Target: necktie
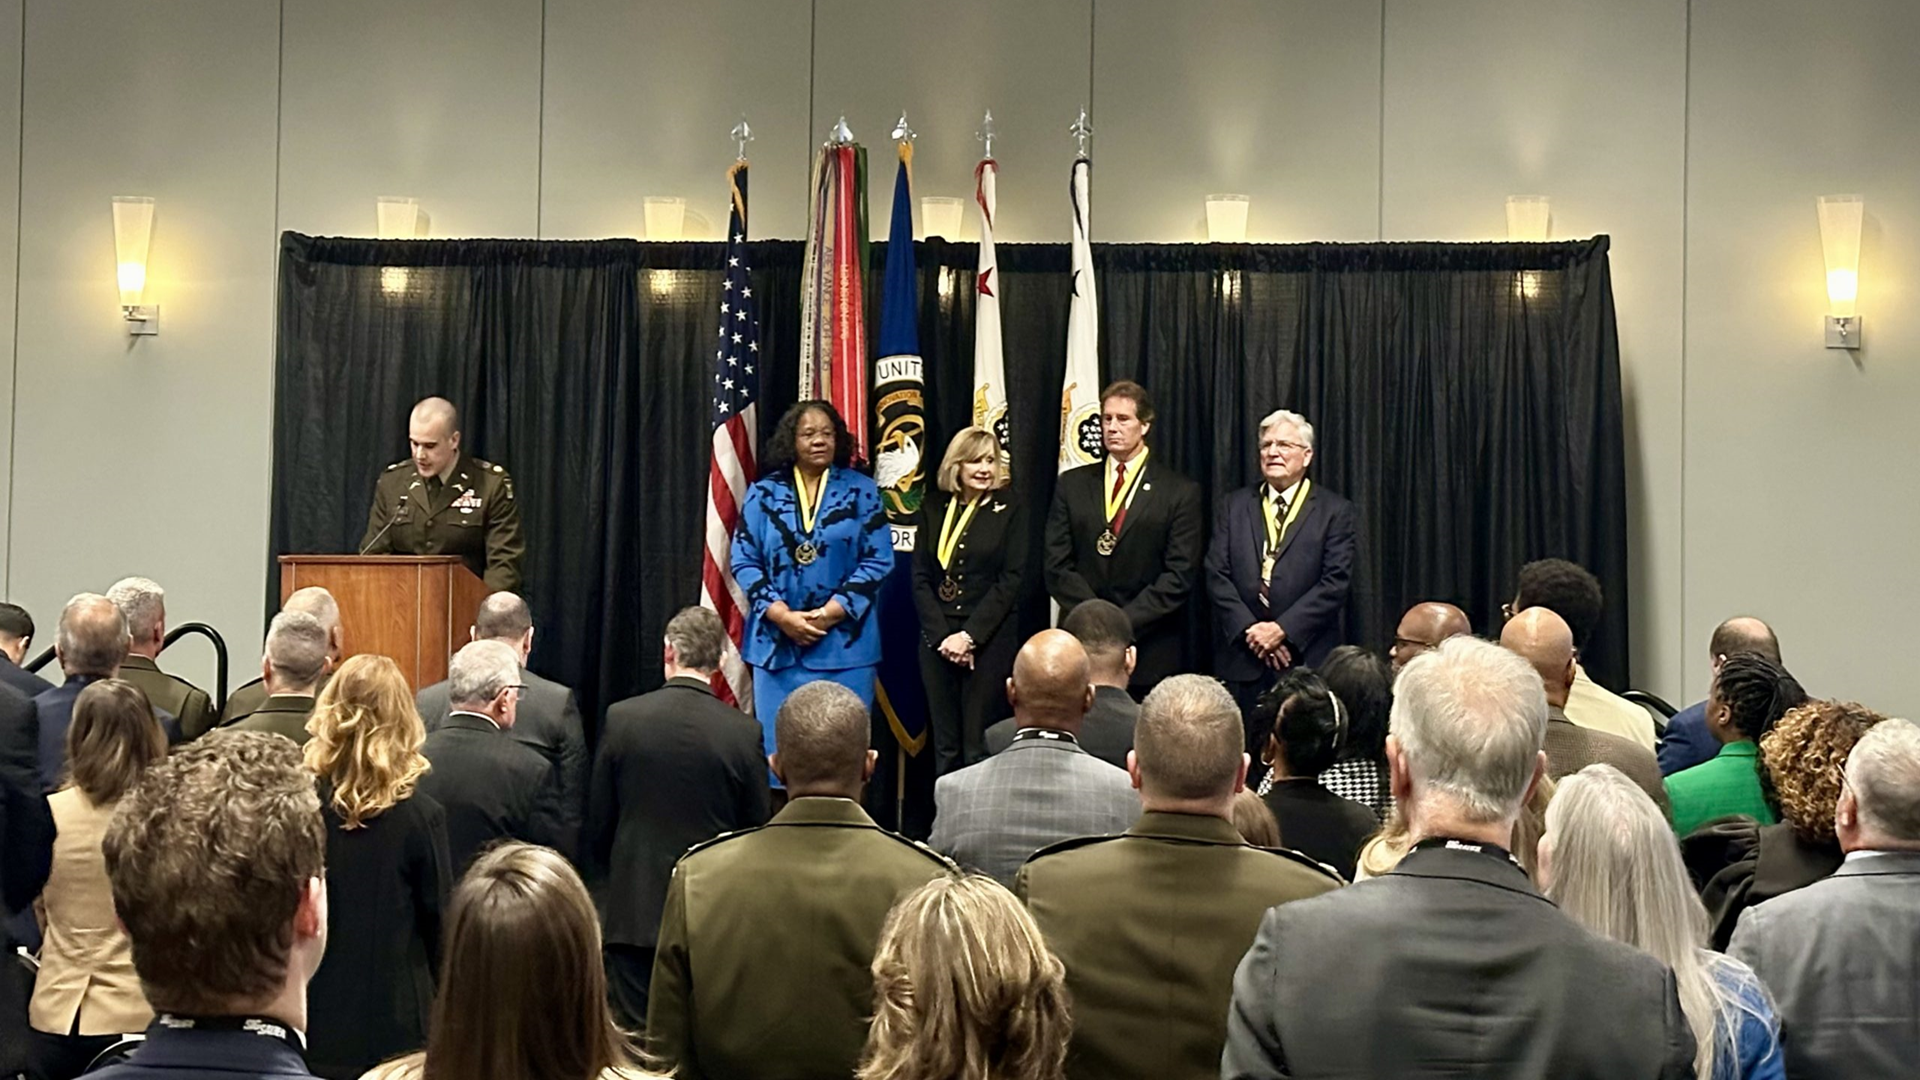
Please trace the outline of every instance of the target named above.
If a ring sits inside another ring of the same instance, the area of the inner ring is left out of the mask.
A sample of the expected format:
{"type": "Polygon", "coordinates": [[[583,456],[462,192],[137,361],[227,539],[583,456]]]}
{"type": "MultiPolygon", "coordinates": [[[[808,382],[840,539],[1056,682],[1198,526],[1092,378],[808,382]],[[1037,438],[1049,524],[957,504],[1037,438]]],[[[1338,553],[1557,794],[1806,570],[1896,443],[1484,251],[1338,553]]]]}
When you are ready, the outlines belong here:
{"type": "Polygon", "coordinates": [[[1270,520],[1274,522],[1274,528],[1261,565],[1261,576],[1258,588],[1258,595],[1263,608],[1269,606],[1269,586],[1273,568],[1285,524],[1286,504],[1283,496],[1269,490],[1266,499],[1270,520]]]}
{"type": "MultiPolygon", "coordinates": [[[[1116,478],[1110,499],[1118,499],[1124,489],[1126,462],[1116,462],[1116,478]]],[[[1111,524],[1112,531],[1117,536],[1121,530],[1127,510],[1126,505],[1122,502],[1111,524]]]]}

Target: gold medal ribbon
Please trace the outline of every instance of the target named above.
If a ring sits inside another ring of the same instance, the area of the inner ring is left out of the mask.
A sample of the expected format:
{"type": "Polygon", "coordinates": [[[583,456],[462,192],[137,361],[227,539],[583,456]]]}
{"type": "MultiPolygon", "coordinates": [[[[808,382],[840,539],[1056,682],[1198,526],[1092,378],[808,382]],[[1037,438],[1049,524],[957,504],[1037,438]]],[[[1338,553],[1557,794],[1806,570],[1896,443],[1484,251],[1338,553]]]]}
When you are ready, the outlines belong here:
{"type": "Polygon", "coordinates": [[[830,473],[829,468],[823,470],[814,494],[810,496],[804,479],[796,468],[794,475],[794,479],[801,520],[802,531],[810,536],[813,532],[820,504],[824,499],[824,488],[830,473]]]}
{"type": "Polygon", "coordinates": [[[955,506],[963,500],[957,497],[949,501],[945,511],[943,522],[937,545],[936,552],[939,564],[943,570],[949,567],[953,554],[985,497],[981,496],[967,501],[968,505],[959,518],[957,529],[955,525],[955,506]]]}
{"type": "Polygon", "coordinates": [[[1116,496],[1111,487],[1107,485],[1104,494],[1104,507],[1109,527],[1122,508],[1128,506],[1139,483],[1149,454],[1149,449],[1143,445],[1140,452],[1131,462],[1125,463],[1132,470],[1132,474],[1116,496]]]}
{"type": "Polygon", "coordinates": [[[1267,547],[1263,560],[1264,577],[1271,577],[1273,560],[1276,556],[1280,540],[1298,517],[1307,499],[1311,484],[1310,479],[1301,479],[1299,488],[1287,511],[1284,521],[1277,520],[1272,500],[1263,494],[1260,500],[1266,527],[1267,547]]]}

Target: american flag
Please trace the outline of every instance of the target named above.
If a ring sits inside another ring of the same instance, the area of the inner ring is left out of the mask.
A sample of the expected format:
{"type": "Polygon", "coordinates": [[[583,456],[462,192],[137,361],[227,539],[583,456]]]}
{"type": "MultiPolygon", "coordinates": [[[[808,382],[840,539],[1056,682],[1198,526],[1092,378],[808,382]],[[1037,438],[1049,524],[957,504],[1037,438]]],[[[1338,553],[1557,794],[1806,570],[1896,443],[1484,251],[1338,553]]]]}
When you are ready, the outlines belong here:
{"type": "Polygon", "coordinates": [[[752,675],[739,655],[748,604],[730,569],[730,544],[747,490],[756,477],[755,447],[760,355],[759,326],[750,282],[746,235],[747,165],[743,159],[730,168],[731,210],[727,237],[725,274],[715,343],[711,418],[712,448],[707,505],[701,603],[719,613],[731,640],[714,681],[716,694],[752,712],[752,675]]]}

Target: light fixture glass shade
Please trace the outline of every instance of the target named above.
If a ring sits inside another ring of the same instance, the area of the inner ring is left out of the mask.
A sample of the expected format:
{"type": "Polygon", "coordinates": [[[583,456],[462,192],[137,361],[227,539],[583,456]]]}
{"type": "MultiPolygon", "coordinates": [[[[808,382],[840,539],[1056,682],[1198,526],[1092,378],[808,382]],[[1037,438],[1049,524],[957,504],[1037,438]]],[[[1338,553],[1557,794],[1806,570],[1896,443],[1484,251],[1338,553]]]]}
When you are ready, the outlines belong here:
{"type": "Polygon", "coordinates": [[[1506,200],[1507,229],[1509,242],[1543,242],[1549,239],[1550,231],[1550,197],[1543,195],[1509,195],[1506,200]]]}
{"type": "Polygon", "coordinates": [[[376,199],[377,215],[377,237],[384,240],[407,240],[419,238],[420,203],[416,197],[381,196],[376,199]]]}
{"type": "Polygon", "coordinates": [[[146,278],[155,201],[152,197],[113,196],[112,200],[117,270],[117,281],[122,307],[132,307],[141,305],[146,278]]]}
{"type": "Polygon", "coordinates": [[[1214,194],[1207,196],[1206,207],[1208,238],[1210,242],[1225,243],[1240,243],[1245,241],[1250,203],[1250,197],[1243,194],[1214,194]]]}
{"type": "Polygon", "coordinates": [[[683,239],[686,208],[685,197],[665,196],[645,196],[644,201],[645,226],[647,239],[653,241],[677,241],[683,239]]]}
{"type": "Polygon", "coordinates": [[[939,237],[949,240],[958,240],[962,226],[965,203],[960,197],[924,196],[921,200],[923,238],[939,237]]]}
{"type": "Polygon", "coordinates": [[[1858,293],[1858,266],[1864,209],[1864,201],[1860,195],[1834,195],[1817,197],[1830,317],[1849,318],[1855,316],[1858,293]]]}

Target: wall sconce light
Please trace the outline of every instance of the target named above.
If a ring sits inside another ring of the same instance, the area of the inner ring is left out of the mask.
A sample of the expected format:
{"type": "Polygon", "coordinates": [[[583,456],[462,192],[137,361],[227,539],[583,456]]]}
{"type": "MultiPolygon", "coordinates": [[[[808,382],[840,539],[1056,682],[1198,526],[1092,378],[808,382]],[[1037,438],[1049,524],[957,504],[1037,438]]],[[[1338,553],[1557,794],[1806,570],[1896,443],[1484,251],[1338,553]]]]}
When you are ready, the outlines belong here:
{"type": "Polygon", "coordinates": [[[685,197],[665,196],[645,196],[644,201],[645,224],[647,239],[651,241],[678,241],[683,238],[686,207],[685,197]]]}
{"type": "Polygon", "coordinates": [[[1506,208],[1508,240],[1512,242],[1546,242],[1550,234],[1550,197],[1543,195],[1509,195],[1506,200],[1506,208]]]}
{"type": "MultiPolygon", "coordinates": [[[[377,237],[383,240],[412,240],[420,237],[423,216],[418,198],[380,195],[376,200],[377,224],[377,237]]],[[[410,273],[406,267],[388,266],[381,269],[381,290],[391,295],[406,292],[410,273]]]]}
{"type": "Polygon", "coordinates": [[[1250,202],[1250,197],[1243,194],[1213,194],[1206,197],[1206,210],[1208,241],[1216,243],[1245,243],[1250,202]]]}
{"type": "Polygon", "coordinates": [[[1825,322],[1825,343],[1827,348],[1858,349],[1862,342],[1862,324],[1856,309],[1858,293],[1858,266],[1864,210],[1863,198],[1858,195],[1818,196],[1817,203],[1825,268],[1829,312],[1825,322]]]}
{"type": "Polygon", "coordinates": [[[938,237],[951,241],[959,238],[964,216],[964,200],[956,197],[926,196],[921,198],[922,223],[923,239],[938,237]]]}
{"type": "Polygon", "coordinates": [[[118,287],[122,311],[130,335],[154,335],[158,333],[158,304],[142,304],[146,281],[155,201],[152,197],[114,196],[112,200],[118,287]]]}

